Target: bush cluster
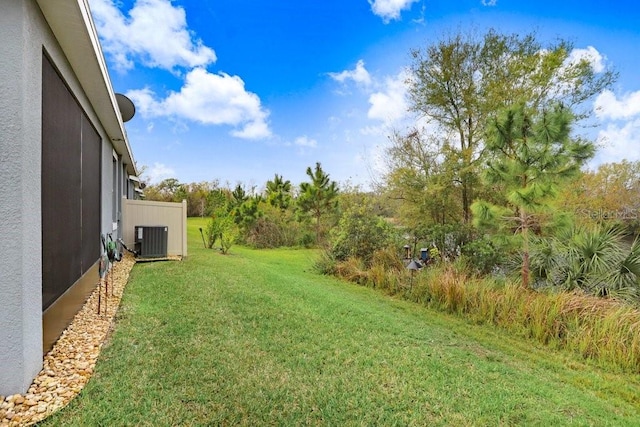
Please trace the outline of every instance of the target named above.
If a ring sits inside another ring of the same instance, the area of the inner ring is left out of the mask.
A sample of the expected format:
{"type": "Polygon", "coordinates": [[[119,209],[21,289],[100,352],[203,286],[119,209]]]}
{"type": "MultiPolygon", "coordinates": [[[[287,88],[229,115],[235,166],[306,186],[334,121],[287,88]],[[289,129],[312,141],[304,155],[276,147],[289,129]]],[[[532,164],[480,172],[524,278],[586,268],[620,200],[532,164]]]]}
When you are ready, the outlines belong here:
{"type": "Polygon", "coordinates": [[[370,265],[376,251],[390,246],[398,241],[398,234],[392,226],[382,218],[374,213],[372,207],[366,203],[352,206],[343,213],[336,228],[332,229],[330,236],[332,257],[339,261],[344,261],[350,258],[360,259],[366,266],[370,265]]]}

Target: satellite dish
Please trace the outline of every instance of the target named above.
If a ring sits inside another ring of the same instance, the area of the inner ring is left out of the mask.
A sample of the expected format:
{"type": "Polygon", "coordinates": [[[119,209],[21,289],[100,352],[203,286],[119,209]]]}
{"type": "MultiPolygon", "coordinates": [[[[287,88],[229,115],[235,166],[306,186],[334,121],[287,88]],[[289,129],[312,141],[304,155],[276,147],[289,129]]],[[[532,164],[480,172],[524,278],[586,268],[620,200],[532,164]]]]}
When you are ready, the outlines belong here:
{"type": "Polygon", "coordinates": [[[129,98],[122,94],[117,93],[115,94],[119,110],[120,110],[123,122],[128,122],[135,114],[135,106],[129,98]]]}

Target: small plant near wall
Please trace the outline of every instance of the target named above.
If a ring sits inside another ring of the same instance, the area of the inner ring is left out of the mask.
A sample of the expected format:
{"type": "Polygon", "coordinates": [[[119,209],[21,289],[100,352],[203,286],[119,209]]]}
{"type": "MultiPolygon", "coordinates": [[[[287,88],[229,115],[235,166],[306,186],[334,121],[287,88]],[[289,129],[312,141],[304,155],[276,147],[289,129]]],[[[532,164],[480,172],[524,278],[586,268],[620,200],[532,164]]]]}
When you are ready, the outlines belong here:
{"type": "Polygon", "coordinates": [[[208,249],[212,249],[214,247],[215,243],[219,236],[219,234],[216,229],[216,224],[214,218],[211,218],[208,222],[204,232],[205,236],[205,245],[208,249]]]}
{"type": "Polygon", "coordinates": [[[222,254],[228,254],[230,249],[238,238],[240,233],[238,228],[229,216],[229,221],[223,221],[222,228],[223,228],[220,236],[221,250],[222,254]]]}
{"type": "Polygon", "coordinates": [[[238,227],[235,223],[232,213],[228,212],[226,207],[220,207],[215,212],[207,224],[205,231],[205,237],[206,246],[210,249],[214,248],[216,242],[220,241],[220,249],[223,254],[227,254],[232,246],[237,240],[239,236],[239,231],[238,227]]]}

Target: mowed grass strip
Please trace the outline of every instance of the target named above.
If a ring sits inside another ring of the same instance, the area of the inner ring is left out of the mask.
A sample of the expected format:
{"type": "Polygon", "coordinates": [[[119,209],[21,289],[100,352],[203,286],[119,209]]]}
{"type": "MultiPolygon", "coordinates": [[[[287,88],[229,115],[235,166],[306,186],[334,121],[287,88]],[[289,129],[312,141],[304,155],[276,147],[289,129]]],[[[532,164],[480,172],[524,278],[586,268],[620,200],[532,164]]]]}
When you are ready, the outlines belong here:
{"type": "Polygon", "coordinates": [[[637,376],[610,374],[583,363],[568,353],[555,353],[487,326],[479,326],[406,302],[395,300],[368,289],[318,275],[311,270],[315,252],[306,250],[255,251],[235,246],[227,256],[203,248],[197,228],[203,223],[191,220],[189,256],[185,261],[139,264],[134,268],[119,314],[116,329],[96,368],[96,373],[79,396],[64,410],[45,421],[43,425],[157,426],[162,425],[603,425],[640,425],[640,382],[637,376]]]}

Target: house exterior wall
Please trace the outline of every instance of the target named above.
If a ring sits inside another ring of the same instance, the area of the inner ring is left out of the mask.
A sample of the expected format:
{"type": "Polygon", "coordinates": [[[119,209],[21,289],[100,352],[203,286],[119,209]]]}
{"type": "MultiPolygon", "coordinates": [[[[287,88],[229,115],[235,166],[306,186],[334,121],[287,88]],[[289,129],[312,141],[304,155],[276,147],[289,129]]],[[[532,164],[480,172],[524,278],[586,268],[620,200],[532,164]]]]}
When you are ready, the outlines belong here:
{"type": "Polygon", "coordinates": [[[0,234],[6,243],[3,247],[3,255],[0,259],[0,396],[26,390],[42,366],[41,221],[40,195],[41,191],[40,171],[41,161],[41,105],[41,62],[43,41],[52,42],[46,31],[46,25],[35,3],[18,1],[3,1],[0,5],[0,88],[0,216],[0,234]]]}
{"type": "Polygon", "coordinates": [[[114,168],[114,151],[112,147],[105,143],[102,148],[102,163],[101,167],[102,171],[101,196],[101,228],[105,234],[113,231],[113,199],[112,188],[114,168]]]}
{"type": "MultiPolygon", "coordinates": [[[[119,118],[116,113],[110,114],[104,103],[98,108],[94,104],[96,96],[90,99],[66,55],[70,48],[67,40],[64,50],[55,36],[39,1],[53,8],[62,6],[89,13],[85,2],[71,0],[13,0],[0,2],[0,124],[0,232],[5,242],[0,260],[0,395],[24,393],[42,367],[43,355],[43,329],[42,290],[43,253],[42,236],[42,217],[48,213],[42,211],[42,85],[43,51],[46,53],[100,137],[101,174],[100,195],[100,232],[113,232],[112,163],[114,144],[128,151],[128,146],[121,136],[107,134],[106,127],[112,129],[119,118]],[[113,121],[108,125],[100,124],[106,117],[113,121]]],[[[117,154],[116,183],[121,182],[124,166],[121,155],[117,154]]],[[[85,23],[73,21],[68,24],[69,31],[83,30],[85,23]]],[[[116,190],[117,212],[121,212],[121,189],[123,184],[118,184],[116,190]]],[[[94,269],[90,269],[78,282],[97,279],[94,269]]],[[[101,249],[100,236],[95,236],[96,249],[101,249]]],[[[49,317],[62,317],[54,311],[49,317]]],[[[84,286],[82,292],[88,292],[92,288],[84,286]]],[[[70,39],[77,40],[75,32],[70,39]]]]}

